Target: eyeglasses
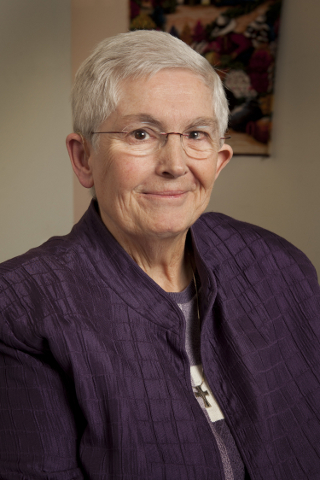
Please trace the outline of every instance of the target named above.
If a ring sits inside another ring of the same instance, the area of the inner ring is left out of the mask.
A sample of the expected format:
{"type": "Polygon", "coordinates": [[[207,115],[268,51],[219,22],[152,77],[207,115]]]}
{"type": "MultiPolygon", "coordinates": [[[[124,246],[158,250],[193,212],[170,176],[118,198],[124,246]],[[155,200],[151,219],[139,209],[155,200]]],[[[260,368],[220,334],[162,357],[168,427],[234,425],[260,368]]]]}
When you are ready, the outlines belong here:
{"type": "MultiPolygon", "coordinates": [[[[213,152],[218,150],[217,143],[213,138],[215,136],[211,132],[199,129],[195,129],[184,133],[176,132],[162,132],[143,126],[133,128],[129,128],[124,131],[106,131],[90,132],[93,134],[111,134],[121,141],[122,145],[128,152],[137,156],[146,156],[156,153],[160,148],[164,146],[167,141],[169,135],[179,135],[184,151],[189,157],[197,159],[207,159],[213,152]]],[[[222,137],[223,140],[231,137],[222,137]]]]}

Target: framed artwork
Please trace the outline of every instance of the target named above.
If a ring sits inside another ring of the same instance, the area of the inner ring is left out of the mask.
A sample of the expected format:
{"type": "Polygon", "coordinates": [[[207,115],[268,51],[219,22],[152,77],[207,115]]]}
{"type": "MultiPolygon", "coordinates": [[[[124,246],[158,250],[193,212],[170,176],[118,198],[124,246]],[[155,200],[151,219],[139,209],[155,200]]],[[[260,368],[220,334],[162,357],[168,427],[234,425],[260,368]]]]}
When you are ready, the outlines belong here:
{"type": "Polygon", "coordinates": [[[235,155],[247,155],[266,156],[270,155],[276,57],[282,0],[130,0],[130,29],[156,29],[168,32],[184,41],[207,59],[212,66],[216,68],[224,84],[230,107],[229,133],[232,137],[228,142],[233,147],[235,155]]]}

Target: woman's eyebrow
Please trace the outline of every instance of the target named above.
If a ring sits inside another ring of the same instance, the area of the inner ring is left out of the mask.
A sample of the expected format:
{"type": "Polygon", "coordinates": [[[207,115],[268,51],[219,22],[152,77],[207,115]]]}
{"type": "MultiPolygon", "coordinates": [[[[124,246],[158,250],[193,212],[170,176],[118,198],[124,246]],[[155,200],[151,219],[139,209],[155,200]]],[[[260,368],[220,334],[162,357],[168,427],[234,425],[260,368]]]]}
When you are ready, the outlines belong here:
{"type": "Polygon", "coordinates": [[[157,127],[160,131],[163,128],[162,123],[154,118],[153,116],[146,114],[130,114],[132,115],[127,115],[122,118],[127,122],[125,123],[129,122],[134,123],[132,122],[146,123],[153,126],[157,127]]]}
{"type": "Polygon", "coordinates": [[[217,120],[211,117],[199,117],[195,119],[185,128],[188,129],[195,127],[200,127],[208,128],[217,129],[218,125],[217,120]]]}
{"type": "MultiPolygon", "coordinates": [[[[135,122],[144,123],[157,127],[160,131],[164,131],[165,129],[164,125],[160,121],[156,119],[152,116],[148,114],[130,114],[132,115],[127,115],[122,118],[126,123],[130,122],[131,123],[135,122]]],[[[212,117],[197,117],[191,121],[184,129],[185,130],[196,127],[199,127],[217,129],[218,124],[216,119],[212,117]]]]}

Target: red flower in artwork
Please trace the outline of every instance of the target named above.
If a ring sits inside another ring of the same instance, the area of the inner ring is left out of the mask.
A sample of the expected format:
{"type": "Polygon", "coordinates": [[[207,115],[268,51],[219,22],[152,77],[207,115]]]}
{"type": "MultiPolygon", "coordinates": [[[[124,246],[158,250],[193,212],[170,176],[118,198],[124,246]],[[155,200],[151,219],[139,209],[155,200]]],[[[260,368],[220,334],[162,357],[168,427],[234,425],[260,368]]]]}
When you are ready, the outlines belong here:
{"type": "Polygon", "coordinates": [[[251,58],[249,66],[254,70],[257,71],[263,71],[267,70],[271,63],[272,63],[273,59],[270,53],[266,50],[256,50],[258,51],[254,52],[251,58]]]}
{"type": "Polygon", "coordinates": [[[198,21],[194,29],[193,36],[193,41],[199,43],[204,40],[205,36],[205,30],[203,26],[200,21],[198,21]]]}
{"type": "Polygon", "coordinates": [[[269,86],[269,75],[268,70],[270,66],[273,62],[273,58],[270,53],[266,50],[259,50],[254,52],[250,60],[248,68],[248,74],[250,78],[251,82],[252,88],[259,93],[267,93],[269,86]]]}

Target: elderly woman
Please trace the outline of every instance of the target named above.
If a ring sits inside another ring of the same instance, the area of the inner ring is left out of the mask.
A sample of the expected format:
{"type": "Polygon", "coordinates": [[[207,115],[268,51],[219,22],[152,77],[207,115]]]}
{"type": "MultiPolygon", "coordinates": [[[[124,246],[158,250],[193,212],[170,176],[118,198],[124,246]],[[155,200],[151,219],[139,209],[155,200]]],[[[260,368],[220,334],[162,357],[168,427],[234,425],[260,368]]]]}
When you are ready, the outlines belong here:
{"type": "Polygon", "coordinates": [[[73,92],[74,132],[66,138],[73,169],[83,187],[93,189],[94,199],[85,215],[66,237],[54,237],[40,247],[2,265],[0,285],[1,425],[0,478],[14,480],[136,479],[155,480],[296,480],[320,478],[320,359],[319,290],[315,271],[303,254],[277,235],[219,214],[204,214],[215,179],[231,158],[232,149],[223,142],[229,113],[220,79],[207,61],[179,40],[165,33],[136,31],[103,41],[78,71],[73,92]]]}

